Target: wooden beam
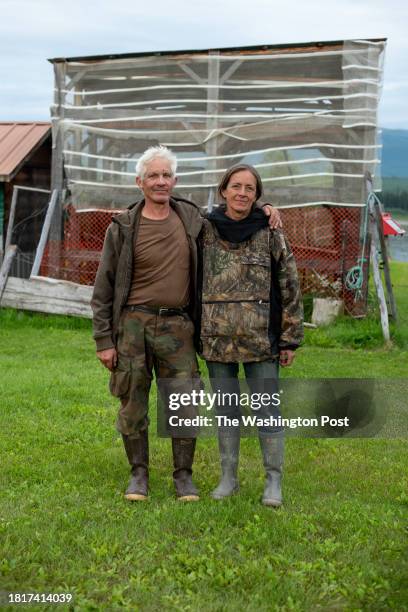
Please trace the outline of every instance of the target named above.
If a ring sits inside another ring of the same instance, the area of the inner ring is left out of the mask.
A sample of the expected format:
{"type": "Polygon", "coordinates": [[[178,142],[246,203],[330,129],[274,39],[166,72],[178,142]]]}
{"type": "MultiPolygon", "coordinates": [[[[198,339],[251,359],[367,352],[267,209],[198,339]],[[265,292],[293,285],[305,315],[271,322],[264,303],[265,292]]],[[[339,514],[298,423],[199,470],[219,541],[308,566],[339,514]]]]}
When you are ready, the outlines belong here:
{"type": "Polygon", "coordinates": [[[179,62],[178,64],[186,74],[199,84],[206,84],[206,80],[202,78],[188,65],[183,62],[179,62]]]}
{"type": "Polygon", "coordinates": [[[225,82],[229,80],[233,73],[242,65],[243,61],[244,60],[237,60],[226,69],[222,75],[220,79],[220,84],[224,84],[225,82]]]}
{"type": "Polygon", "coordinates": [[[390,345],[390,337],[387,305],[379,267],[378,254],[379,238],[375,211],[373,203],[374,199],[370,194],[372,194],[372,179],[370,173],[366,172],[365,176],[367,193],[368,193],[369,221],[369,226],[368,230],[371,238],[370,252],[373,269],[373,277],[379,303],[381,324],[384,338],[386,345],[390,345]]]}
{"type": "Polygon", "coordinates": [[[374,200],[374,214],[377,226],[377,232],[379,239],[381,248],[383,264],[384,276],[387,290],[389,305],[390,305],[391,315],[394,321],[397,321],[397,310],[391,279],[391,275],[389,263],[388,251],[384,235],[383,228],[380,206],[377,200],[374,200]]]}
{"type": "MultiPolygon", "coordinates": [[[[66,85],[65,88],[67,90],[71,90],[83,77],[86,74],[87,68],[76,73],[66,85]]],[[[66,75],[69,77],[69,74],[66,75]]]]}
{"type": "Polygon", "coordinates": [[[14,185],[13,189],[12,198],[9,217],[7,229],[6,239],[4,251],[6,253],[11,244],[14,222],[16,208],[18,195],[18,187],[14,185]]]}
{"type": "Polygon", "coordinates": [[[57,204],[58,198],[58,190],[53,190],[47,211],[39,243],[37,249],[35,258],[31,274],[31,276],[35,276],[38,274],[40,267],[46,244],[54,212],[57,204]]]}
{"type": "Polygon", "coordinates": [[[51,165],[51,190],[61,190],[63,187],[64,174],[63,165],[63,152],[64,143],[63,130],[60,122],[64,119],[64,107],[66,96],[62,91],[65,87],[66,64],[60,65],[54,64],[55,84],[54,102],[55,108],[54,112],[57,116],[58,121],[53,130],[53,143],[51,165]]]}
{"type": "MultiPolygon", "coordinates": [[[[208,56],[208,84],[217,87],[207,91],[208,102],[207,103],[207,112],[209,116],[206,121],[206,128],[209,136],[212,131],[217,129],[219,122],[218,114],[219,106],[218,102],[219,96],[220,63],[219,54],[216,52],[210,52],[208,56]]],[[[205,149],[207,156],[216,156],[218,152],[218,144],[216,136],[209,139],[206,138],[205,149]]],[[[210,187],[208,195],[208,210],[211,211],[216,198],[216,188],[210,187]]],[[[217,159],[208,160],[208,169],[217,169],[217,159]]],[[[203,175],[203,182],[210,178],[211,181],[217,181],[217,174],[211,174],[209,175],[203,175]]]]}
{"type": "Polygon", "coordinates": [[[376,242],[373,238],[371,241],[371,258],[373,269],[373,276],[379,303],[381,324],[384,338],[386,344],[390,344],[390,335],[389,328],[388,313],[386,301],[380,273],[378,258],[378,254],[376,246],[376,242]]]}
{"type": "Polygon", "coordinates": [[[7,282],[12,263],[19,249],[18,249],[17,245],[10,245],[6,251],[5,256],[0,269],[0,303],[2,298],[7,282]]]}
{"type": "Polygon", "coordinates": [[[90,302],[93,290],[93,286],[84,286],[66,281],[59,280],[42,277],[31,277],[29,280],[10,277],[3,295],[2,306],[20,309],[47,313],[80,316],[88,318],[92,318],[92,311],[90,306],[90,302]]]}
{"type": "MultiPolygon", "coordinates": [[[[388,251],[384,235],[382,221],[380,204],[374,196],[371,196],[368,203],[370,216],[370,223],[372,220],[372,229],[373,235],[376,239],[377,244],[379,243],[381,250],[384,268],[384,275],[392,318],[397,322],[397,310],[391,279],[391,275],[389,263],[388,251]]],[[[368,194],[373,193],[373,184],[372,177],[369,171],[366,171],[365,175],[366,187],[368,194]]]]}
{"type": "Polygon", "coordinates": [[[20,185],[15,185],[15,189],[16,188],[20,190],[39,193],[45,193],[49,194],[52,192],[48,189],[39,188],[35,187],[32,187],[20,185]]]}

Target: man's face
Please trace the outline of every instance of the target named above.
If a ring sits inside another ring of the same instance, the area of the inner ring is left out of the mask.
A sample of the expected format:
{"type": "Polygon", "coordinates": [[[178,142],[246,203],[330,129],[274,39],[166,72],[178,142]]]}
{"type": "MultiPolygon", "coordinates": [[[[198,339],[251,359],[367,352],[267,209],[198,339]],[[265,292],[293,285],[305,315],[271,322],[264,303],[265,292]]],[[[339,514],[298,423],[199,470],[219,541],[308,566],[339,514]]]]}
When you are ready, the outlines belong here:
{"type": "Polygon", "coordinates": [[[156,204],[168,204],[172,190],[177,181],[176,177],[173,175],[169,161],[159,157],[154,159],[146,165],[146,170],[143,179],[139,177],[136,178],[136,183],[143,192],[146,200],[148,200],[156,204]]]}

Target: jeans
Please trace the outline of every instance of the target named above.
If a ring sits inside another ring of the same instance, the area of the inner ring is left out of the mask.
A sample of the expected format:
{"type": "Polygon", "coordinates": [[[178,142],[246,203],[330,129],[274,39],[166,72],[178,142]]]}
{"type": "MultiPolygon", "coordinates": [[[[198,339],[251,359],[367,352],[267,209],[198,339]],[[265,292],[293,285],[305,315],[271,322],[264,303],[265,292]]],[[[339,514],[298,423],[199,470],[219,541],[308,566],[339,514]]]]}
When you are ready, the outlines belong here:
{"type": "MultiPolygon", "coordinates": [[[[241,393],[238,379],[239,363],[223,363],[211,361],[206,361],[213,393],[234,394],[230,402],[226,401],[215,405],[217,417],[225,417],[229,419],[241,419],[242,414],[240,402],[235,400],[241,393]]],[[[243,363],[247,383],[253,400],[261,394],[273,395],[279,393],[279,360],[266,360],[264,361],[243,363]]],[[[257,402],[258,408],[251,408],[251,414],[263,419],[273,418],[277,419],[281,416],[279,405],[275,405],[275,401],[270,400],[264,406],[262,402],[257,402]]],[[[282,426],[273,424],[263,424],[257,427],[259,434],[266,435],[283,431],[282,426]]],[[[219,422],[219,432],[228,435],[234,427],[227,424],[222,418],[219,422]]]]}

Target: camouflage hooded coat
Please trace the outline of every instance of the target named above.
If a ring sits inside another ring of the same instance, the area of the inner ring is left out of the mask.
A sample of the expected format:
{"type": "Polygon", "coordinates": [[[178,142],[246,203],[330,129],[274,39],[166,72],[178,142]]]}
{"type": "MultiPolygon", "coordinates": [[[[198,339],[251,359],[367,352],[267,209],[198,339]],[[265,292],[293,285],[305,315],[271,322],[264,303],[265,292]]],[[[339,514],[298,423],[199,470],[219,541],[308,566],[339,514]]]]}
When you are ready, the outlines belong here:
{"type": "Polygon", "coordinates": [[[303,339],[303,308],[295,260],[287,240],[281,231],[267,228],[256,231],[247,242],[234,244],[221,239],[214,224],[205,219],[203,228],[202,245],[203,270],[202,283],[201,332],[201,353],[205,360],[223,362],[243,362],[262,361],[277,356],[280,350],[297,348],[303,339]]]}

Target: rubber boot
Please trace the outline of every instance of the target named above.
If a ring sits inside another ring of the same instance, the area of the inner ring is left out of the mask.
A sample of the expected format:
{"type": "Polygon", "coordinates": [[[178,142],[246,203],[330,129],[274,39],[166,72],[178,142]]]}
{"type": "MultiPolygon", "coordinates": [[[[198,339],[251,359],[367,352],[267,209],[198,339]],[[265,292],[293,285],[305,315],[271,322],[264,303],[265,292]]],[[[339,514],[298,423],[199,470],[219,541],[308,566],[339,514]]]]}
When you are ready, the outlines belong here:
{"type": "Polygon", "coordinates": [[[282,497],[281,486],[284,446],[284,435],[282,431],[268,435],[260,435],[259,439],[263,457],[263,461],[266,473],[266,479],[262,502],[265,506],[278,507],[282,506],[282,497]]]}
{"type": "Polygon", "coordinates": [[[224,432],[218,432],[218,442],[221,465],[221,479],[219,484],[211,494],[214,500],[220,500],[236,493],[239,489],[239,485],[237,476],[238,468],[240,441],[240,432],[238,428],[238,431],[230,431],[226,436],[224,432]]]}
{"type": "Polygon", "coordinates": [[[196,443],[196,438],[172,438],[172,447],[174,467],[173,478],[176,491],[176,495],[179,501],[199,501],[199,493],[192,480],[192,468],[196,443]]]}
{"type": "Polygon", "coordinates": [[[140,438],[132,438],[122,434],[125,449],[131,469],[131,475],[128,487],[125,493],[125,498],[131,501],[142,501],[147,499],[148,493],[148,472],[149,458],[148,429],[140,431],[140,438]]]}

